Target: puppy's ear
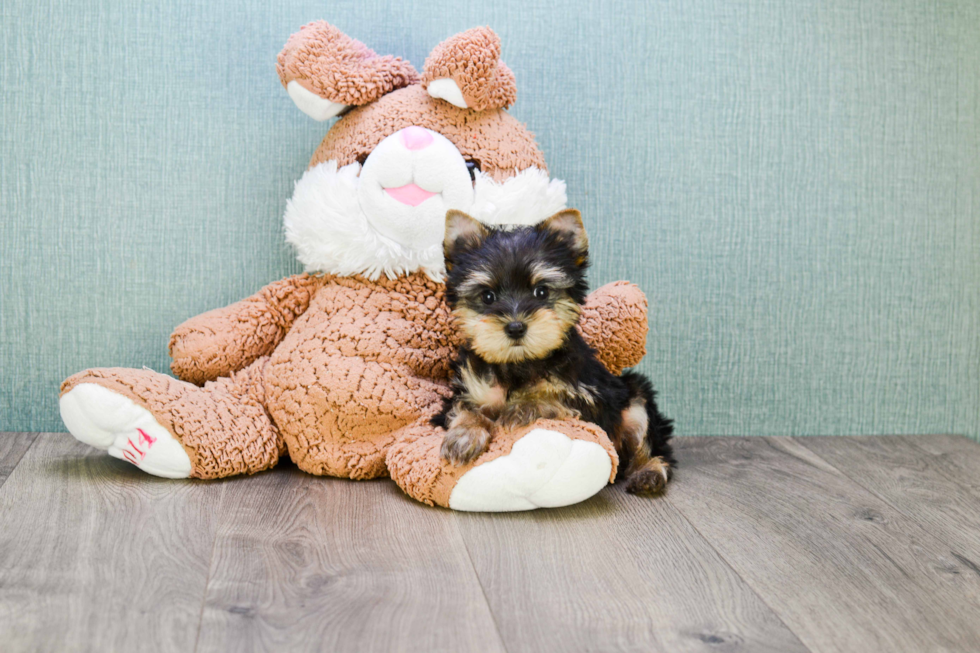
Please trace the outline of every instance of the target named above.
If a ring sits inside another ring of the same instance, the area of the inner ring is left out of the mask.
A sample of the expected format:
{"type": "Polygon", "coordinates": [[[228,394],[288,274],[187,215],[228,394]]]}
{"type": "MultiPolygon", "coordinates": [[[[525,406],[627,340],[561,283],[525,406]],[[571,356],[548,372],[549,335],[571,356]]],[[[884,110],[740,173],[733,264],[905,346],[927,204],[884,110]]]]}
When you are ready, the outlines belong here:
{"type": "Polygon", "coordinates": [[[589,243],[580,212],[575,209],[565,209],[549,217],[537,225],[537,230],[547,230],[567,238],[576,252],[583,258],[588,252],[589,243]]]}
{"type": "Polygon", "coordinates": [[[451,269],[452,261],[457,253],[480,245],[489,232],[482,223],[461,211],[453,209],[447,212],[444,242],[444,254],[447,270],[451,269]]]}

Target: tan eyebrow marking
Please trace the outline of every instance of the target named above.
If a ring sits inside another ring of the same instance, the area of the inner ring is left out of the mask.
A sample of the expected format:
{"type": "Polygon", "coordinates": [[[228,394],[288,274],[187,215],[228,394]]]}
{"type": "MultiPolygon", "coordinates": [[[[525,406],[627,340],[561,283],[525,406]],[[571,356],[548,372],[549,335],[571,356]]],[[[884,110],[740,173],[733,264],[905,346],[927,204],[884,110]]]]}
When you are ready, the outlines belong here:
{"type": "Polygon", "coordinates": [[[492,287],[495,282],[494,276],[484,270],[475,270],[468,275],[465,280],[458,285],[457,289],[457,293],[462,296],[470,294],[477,290],[486,287],[492,287]]]}
{"type": "Polygon", "coordinates": [[[567,288],[573,285],[572,280],[560,269],[542,262],[536,262],[532,264],[530,277],[532,285],[537,285],[542,283],[546,283],[557,288],[567,288]]]}

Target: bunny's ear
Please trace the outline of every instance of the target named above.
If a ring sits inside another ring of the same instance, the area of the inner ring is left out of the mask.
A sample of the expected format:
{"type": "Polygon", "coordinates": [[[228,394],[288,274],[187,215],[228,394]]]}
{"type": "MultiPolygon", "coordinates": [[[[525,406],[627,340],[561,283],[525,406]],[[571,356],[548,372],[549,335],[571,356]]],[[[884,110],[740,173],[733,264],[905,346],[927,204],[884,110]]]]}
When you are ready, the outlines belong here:
{"type": "Polygon", "coordinates": [[[458,34],[436,46],[425,61],[422,82],[430,95],[444,100],[456,106],[479,111],[496,108],[507,108],[516,101],[516,84],[513,72],[500,60],[500,40],[494,31],[487,27],[477,27],[458,34]]]}
{"type": "Polygon", "coordinates": [[[350,106],[367,104],[396,89],[418,82],[418,74],[409,62],[393,56],[380,56],[361,42],[349,37],[335,27],[321,20],[304,26],[290,37],[278,56],[277,71],[290,96],[301,110],[316,120],[325,120],[337,115],[350,106]]]}

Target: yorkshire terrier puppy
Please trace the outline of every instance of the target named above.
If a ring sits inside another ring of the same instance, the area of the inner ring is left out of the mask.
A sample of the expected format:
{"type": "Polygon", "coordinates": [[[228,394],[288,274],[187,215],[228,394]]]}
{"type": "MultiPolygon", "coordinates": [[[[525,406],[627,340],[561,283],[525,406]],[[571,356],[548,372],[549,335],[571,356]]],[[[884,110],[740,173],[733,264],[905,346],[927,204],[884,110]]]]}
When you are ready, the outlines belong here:
{"type": "Polygon", "coordinates": [[[569,209],[558,213],[534,227],[489,228],[464,213],[452,209],[447,215],[444,249],[448,277],[446,294],[464,341],[453,364],[452,395],[432,423],[447,430],[440,455],[453,464],[467,464],[485,451],[496,428],[512,429],[545,418],[576,418],[599,425],[611,439],[619,455],[618,481],[625,479],[628,492],[650,494],[663,491],[676,465],[669,442],[673,423],[658,412],[651,382],[632,370],[615,377],[603,365],[575,327],[588,291],[585,273],[588,263],[588,242],[579,211],[569,209]]]}

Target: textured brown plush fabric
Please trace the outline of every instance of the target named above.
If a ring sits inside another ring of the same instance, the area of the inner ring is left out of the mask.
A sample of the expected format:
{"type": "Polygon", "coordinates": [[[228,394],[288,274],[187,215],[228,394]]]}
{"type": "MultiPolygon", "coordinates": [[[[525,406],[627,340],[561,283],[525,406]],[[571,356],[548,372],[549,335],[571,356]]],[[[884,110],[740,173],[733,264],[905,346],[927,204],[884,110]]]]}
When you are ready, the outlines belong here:
{"type": "Polygon", "coordinates": [[[172,359],[171,369],[179,378],[199,385],[243,368],[258,358],[271,353],[288,331],[296,317],[305,312],[314,293],[322,281],[314,276],[304,274],[287,278],[268,285],[251,297],[226,307],[206,312],[184,322],[175,329],[170,338],[169,353],[172,359]]]}
{"type": "Polygon", "coordinates": [[[384,278],[372,282],[359,277],[328,277],[309,307],[271,357],[267,370],[267,408],[284,436],[291,457],[300,468],[311,473],[370,479],[385,474],[384,456],[397,431],[433,411],[447,393],[448,364],[456,345],[451,336],[450,314],[443,298],[443,287],[419,272],[392,280],[384,278]]]}
{"type": "Polygon", "coordinates": [[[483,172],[498,181],[504,181],[520,171],[533,166],[546,171],[544,157],[534,140],[534,136],[524,125],[502,110],[474,111],[458,108],[442,100],[433,98],[419,85],[412,85],[388,94],[375,102],[352,110],[340,119],[324,138],[311,160],[310,167],[334,159],[342,166],[363,159],[387,136],[406,127],[414,125],[437,131],[451,141],[464,157],[478,161],[483,172]]]}
{"type": "Polygon", "coordinates": [[[626,281],[618,281],[606,285],[588,296],[579,324],[579,329],[583,336],[598,352],[600,361],[613,373],[618,375],[625,369],[637,365],[646,354],[646,337],[648,330],[647,299],[638,286],[626,281]]]}
{"type": "MultiPolygon", "coordinates": [[[[203,388],[152,371],[117,368],[89,370],[68,378],[62,385],[63,394],[79,383],[95,383],[126,396],[148,410],[188,450],[194,478],[214,478],[259,471],[274,466],[285,449],[300,468],[314,474],[364,479],[387,475],[386,457],[393,444],[405,438],[442,437],[428,422],[448,393],[449,364],[459,344],[442,285],[419,273],[396,278],[371,281],[362,278],[301,275],[270,284],[253,296],[218,311],[220,328],[187,327],[203,315],[177,328],[181,334],[193,333],[194,348],[179,351],[208,352],[206,367],[174,363],[176,374],[186,369],[195,380],[202,379],[201,369],[225,371],[226,376],[205,383],[203,388]],[[257,339],[248,328],[256,318],[256,307],[264,307],[259,315],[275,314],[279,330],[257,339]],[[274,349],[249,363],[241,352],[274,349]]],[[[645,339],[645,299],[635,286],[619,284],[606,285],[589,296],[588,305],[602,308],[584,311],[580,327],[587,340],[603,354],[612,345],[615,353],[601,357],[618,365],[631,363],[645,339]],[[621,315],[643,315],[628,329],[618,332],[593,323],[621,315]]],[[[438,458],[436,449],[400,448],[395,459],[410,494],[428,492],[404,466],[427,450],[438,458]]],[[[582,437],[580,425],[553,427],[571,437],[582,437]]],[[[436,459],[426,469],[442,466],[436,459]]],[[[414,447],[430,447],[420,441],[414,447]]]]}
{"type": "Polygon", "coordinates": [[[449,498],[457,482],[465,473],[478,466],[510,453],[514,443],[533,429],[540,428],[561,432],[572,439],[596,442],[604,448],[613,460],[610,482],[614,481],[618,466],[618,456],[614,447],[604,432],[595,425],[577,420],[539,420],[531,425],[495,435],[485,453],[469,464],[457,466],[440,459],[439,452],[444,432],[426,423],[418,423],[404,430],[389,450],[387,457],[387,466],[392,479],[410,496],[429,505],[449,506],[449,498]]]}
{"type": "Polygon", "coordinates": [[[277,69],[283,86],[296,79],[304,87],[323,98],[336,103],[348,105],[362,105],[373,101],[393,90],[418,82],[418,74],[410,63],[394,56],[379,56],[364,44],[346,35],[335,27],[323,21],[315,21],[304,26],[290,37],[277,59],[277,69]]]}
{"type": "Polygon", "coordinates": [[[456,82],[468,107],[476,111],[506,108],[515,103],[517,91],[515,77],[512,71],[500,60],[501,46],[499,37],[488,27],[477,27],[456,35],[435,47],[424,63],[422,83],[425,88],[434,80],[448,78],[456,82]]]}

